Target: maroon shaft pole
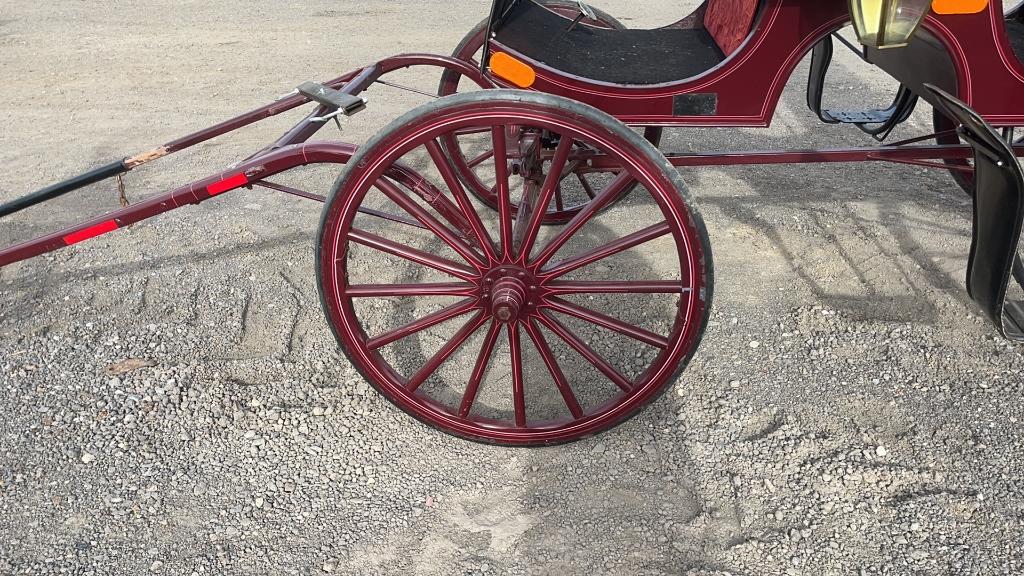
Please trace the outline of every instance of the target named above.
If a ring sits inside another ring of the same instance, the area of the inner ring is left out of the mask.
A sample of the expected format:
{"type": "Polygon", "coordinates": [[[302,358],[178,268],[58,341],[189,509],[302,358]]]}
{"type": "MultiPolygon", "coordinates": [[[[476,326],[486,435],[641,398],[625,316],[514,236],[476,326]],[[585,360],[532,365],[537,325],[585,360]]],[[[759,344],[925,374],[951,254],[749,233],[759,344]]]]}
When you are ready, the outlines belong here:
{"type": "Polygon", "coordinates": [[[282,148],[245,162],[231,169],[181,187],[175,190],[54,233],[43,236],[0,251],[0,269],[4,266],[78,243],[186,205],[196,204],[244,186],[248,186],[259,180],[299,166],[321,163],[346,164],[356,150],[356,145],[337,142],[314,142],[282,148]]]}

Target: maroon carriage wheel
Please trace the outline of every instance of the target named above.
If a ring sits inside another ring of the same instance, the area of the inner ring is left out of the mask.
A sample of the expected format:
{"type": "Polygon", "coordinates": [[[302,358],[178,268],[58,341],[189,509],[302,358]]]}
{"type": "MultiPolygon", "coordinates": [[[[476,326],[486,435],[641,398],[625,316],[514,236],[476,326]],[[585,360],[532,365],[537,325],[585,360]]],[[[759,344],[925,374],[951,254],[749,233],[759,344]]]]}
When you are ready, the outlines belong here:
{"type": "MultiPolygon", "coordinates": [[[[563,223],[572,218],[588,202],[593,191],[590,172],[585,169],[571,170],[566,175],[564,189],[560,188],[548,208],[544,223],[563,223]]],[[[480,180],[474,169],[479,163],[487,160],[492,151],[484,150],[468,154],[460,143],[460,135],[453,135],[441,142],[452,159],[458,174],[471,192],[493,209],[497,207],[495,190],[480,180]]],[[[485,19],[472,29],[463,39],[452,53],[453,57],[466,62],[478,68],[480,64],[479,60],[489,21],[485,19]]],[[[550,10],[571,20],[579,16],[580,10],[577,1],[547,0],[540,3],[550,10]]],[[[462,76],[457,71],[448,69],[443,73],[438,90],[440,97],[459,93],[462,76]]],[[[600,28],[625,29],[624,25],[612,16],[601,10],[591,7],[597,19],[583,18],[581,24],[600,28]]],[[[646,127],[643,136],[656,146],[660,144],[663,132],[660,127],[646,127]]]]}
{"type": "Polygon", "coordinates": [[[706,324],[711,302],[712,262],[704,223],[689,201],[679,174],[651,144],[603,112],[560,97],[524,91],[490,90],[441,98],[398,119],[362,147],[336,185],[322,216],[316,265],[323,308],[341,347],[364,377],[394,404],[423,422],[462,438],[507,445],[544,445],[576,440],[620,424],[666,390],[696,351],[706,324]],[[505,205],[519,204],[519,210],[488,211],[470,199],[439,142],[447,133],[490,126],[496,152],[493,167],[505,205]],[[561,171],[581,144],[599,152],[605,163],[617,166],[615,178],[598,191],[593,202],[564,226],[542,226],[536,207],[552,195],[561,171]],[[538,138],[537,156],[550,156],[548,164],[517,156],[509,126],[538,138]],[[614,210],[601,211],[629,186],[634,191],[614,210]],[[393,179],[396,172],[408,175],[413,166],[421,167],[420,178],[393,179]],[[515,163],[525,166],[517,174],[508,168],[515,163]],[[531,174],[529,167],[556,166],[531,174]]]}

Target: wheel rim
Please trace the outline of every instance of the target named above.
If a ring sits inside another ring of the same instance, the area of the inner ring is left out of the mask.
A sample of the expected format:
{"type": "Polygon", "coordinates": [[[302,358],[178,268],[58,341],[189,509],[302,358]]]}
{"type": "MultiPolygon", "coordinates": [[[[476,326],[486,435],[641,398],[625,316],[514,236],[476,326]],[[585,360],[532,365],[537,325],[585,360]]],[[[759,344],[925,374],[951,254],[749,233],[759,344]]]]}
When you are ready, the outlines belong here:
{"type": "MultiPolygon", "coordinates": [[[[452,135],[441,142],[451,158],[459,176],[473,194],[493,209],[497,209],[497,196],[493,189],[480,179],[478,169],[481,162],[485,162],[492,151],[485,149],[472,150],[472,143],[468,147],[460,135],[452,135]]],[[[564,185],[558,188],[545,214],[544,223],[565,223],[582,210],[592,197],[591,173],[585,170],[571,170],[566,173],[564,185]]],[[[470,32],[453,52],[453,57],[479,67],[479,54],[483,46],[487,22],[483,21],[470,32]]],[[[441,97],[458,93],[462,77],[456,70],[445,70],[437,92],[441,97]]],[[[575,18],[580,12],[575,2],[564,2],[550,1],[541,3],[550,10],[569,19],[575,18]]],[[[601,28],[624,29],[623,25],[609,15],[597,12],[597,20],[583,19],[583,24],[601,28]]],[[[645,128],[645,137],[656,146],[660,143],[662,128],[645,128]]],[[[494,80],[501,85],[499,78],[494,80]]]]}
{"type": "Polygon", "coordinates": [[[574,440],[621,423],[662,391],[697,348],[706,319],[710,274],[702,225],[677,193],[672,174],[622,126],[613,134],[593,120],[573,124],[565,110],[550,104],[509,103],[476,96],[448,106],[430,109],[366,148],[364,157],[344,179],[324,215],[319,258],[323,299],[330,323],[349,357],[377,389],[404,410],[435,427],[471,439],[514,445],[547,444],[574,440]],[[557,180],[551,167],[571,163],[577,141],[598,149],[606,162],[619,162],[618,175],[596,192],[595,204],[556,232],[542,227],[533,207],[552,194],[557,180]],[[492,163],[501,197],[522,207],[522,219],[509,208],[490,215],[470,202],[439,142],[450,131],[491,127],[498,159],[492,163]],[[598,205],[609,203],[630,186],[645,211],[662,217],[608,241],[585,242],[587,226],[600,225],[598,205]],[[674,261],[674,269],[635,279],[604,278],[626,269],[620,263],[648,250],[659,253],[658,262],[674,261]],[[433,163],[421,182],[434,181],[443,194],[417,192],[391,178],[397,169],[423,165],[433,163]],[[533,159],[509,147],[522,141],[507,137],[510,125],[524,134],[548,134],[533,159]],[[413,310],[387,325],[365,303],[382,298],[394,299],[393,310],[413,310]],[[399,219],[370,219],[363,210],[384,206],[421,225],[397,230],[399,219]],[[611,296],[626,297],[631,319],[645,307],[662,315],[642,326],[620,318],[621,303],[611,296]],[[643,349],[607,356],[608,342],[589,339],[599,331],[643,349]],[[381,255],[401,264],[383,266],[394,279],[381,283],[372,275],[381,255]],[[604,378],[581,392],[580,376],[604,378]],[[547,169],[535,156],[550,155],[547,169]],[[604,276],[591,271],[611,266],[604,276]]]}

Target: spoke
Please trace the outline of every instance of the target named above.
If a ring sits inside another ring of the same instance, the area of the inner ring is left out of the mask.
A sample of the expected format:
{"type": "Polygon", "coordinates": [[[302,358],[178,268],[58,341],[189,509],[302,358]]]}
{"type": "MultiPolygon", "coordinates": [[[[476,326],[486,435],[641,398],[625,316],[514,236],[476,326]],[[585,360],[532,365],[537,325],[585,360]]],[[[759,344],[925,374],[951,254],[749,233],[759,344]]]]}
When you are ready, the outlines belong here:
{"type": "Polygon", "coordinates": [[[536,348],[540,354],[554,380],[555,384],[562,396],[567,407],[574,418],[579,419],[584,416],[584,412],[549,346],[535,321],[531,318],[526,325],[527,331],[533,341],[536,348]]]}
{"type": "Polygon", "coordinates": [[[668,339],[647,330],[627,323],[615,318],[596,311],[579,306],[571,302],[558,298],[550,298],[547,305],[552,309],[624,335],[654,347],[665,350],[669,345],[668,339]]]}
{"type": "Polygon", "coordinates": [[[565,204],[564,206],[563,191],[563,187],[559,184],[556,189],[554,198],[556,211],[560,212],[564,210],[565,204]]]}
{"type": "Polygon", "coordinates": [[[477,272],[454,261],[403,245],[363,230],[352,228],[347,236],[353,241],[375,249],[440,271],[467,281],[471,281],[478,276],[477,272]]]}
{"type": "Polygon", "coordinates": [[[523,246],[528,227],[532,219],[531,216],[538,206],[539,190],[537,183],[530,179],[524,180],[524,188],[519,206],[518,206],[513,226],[513,235],[512,244],[514,249],[513,252],[518,256],[520,248],[523,246]]]}
{"type": "Polygon", "coordinates": [[[461,347],[486,319],[484,314],[481,310],[469,320],[416,374],[408,380],[405,387],[410,392],[414,392],[456,351],[461,347]]]}
{"type": "Polygon", "coordinates": [[[385,346],[449,320],[465,314],[473,310],[476,306],[476,299],[467,299],[452,305],[392,331],[368,340],[365,346],[370,350],[377,350],[385,346]]]}
{"type": "Polygon", "coordinates": [[[577,172],[576,176],[586,194],[590,199],[594,199],[596,195],[592,187],[586,179],[583,174],[577,172]]]}
{"type": "Polygon", "coordinates": [[[429,181],[416,171],[400,162],[396,162],[386,174],[390,178],[418,196],[432,208],[447,222],[453,226],[456,231],[460,232],[462,239],[471,234],[469,223],[463,217],[459,209],[438,189],[429,181]]]}
{"type": "Polygon", "coordinates": [[[496,321],[491,324],[477,359],[475,366],[466,390],[463,396],[459,411],[459,417],[464,418],[468,417],[477,396],[482,379],[485,374],[491,356],[501,331],[502,324],[496,321]]]}
{"type": "Polygon", "coordinates": [[[608,244],[604,244],[596,248],[557,263],[549,269],[542,271],[549,278],[556,278],[575,270],[665,235],[671,232],[671,228],[667,222],[663,222],[628,235],[608,244]]]}
{"type": "Polygon", "coordinates": [[[523,235],[517,258],[525,261],[531,252],[549,203],[556,190],[560,190],[560,182],[562,178],[562,170],[566,165],[574,143],[572,138],[563,135],[557,146],[547,175],[537,197],[532,194],[526,194],[517,214],[518,218],[528,218],[528,223],[523,235]]]}
{"type": "MultiPolygon", "coordinates": [[[[567,161],[567,162],[563,167],[561,171],[561,175],[560,180],[563,180],[571,174],[575,173],[580,167],[580,161],[578,160],[567,161]]],[[[570,153],[569,159],[573,158],[571,153],[570,153]]]]}
{"type": "Polygon", "coordinates": [[[508,332],[513,382],[513,396],[515,420],[516,426],[521,428],[526,426],[525,405],[525,396],[523,376],[521,346],[518,322],[512,322],[508,327],[508,332]]]}
{"type": "Polygon", "coordinates": [[[440,145],[436,140],[432,140],[426,144],[428,152],[446,184],[456,200],[462,212],[466,217],[479,244],[491,260],[495,259],[495,251],[492,240],[452,166],[440,145]]]}
{"type": "Polygon", "coordinates": [[[476,290],[476,285],[468,283],[428,283],[426,284],[381,284],[351,285],[345,288],[344,295],[350,298],[385,297],[397,297],[408,296],[415,297],[438,296],[461,296],[466,297],[473,296],[476,290]]]}
{"type": "Polygon", "coordinates": [[[386,179],[379,179],[375,184],[385,195],[420,222],[426,226],[447,244],[469,262],[479,267],[483,267],[487,264],[467,245],[448,228],[442,224],[419,205],[386,179]]]}
{"type": "Polygon", "coordinates": [[[599,293],[612,294],[682,294],[690,292],[690,288],[684,287],[681,280],[671,281],[567,281],[551,282],[545,285],[550,294],[556,295],[569,294],[595,294],[599,293]]]}
{"type": "Polygon", "coordinates": [[[474,168],[486,161],[494,156],[494,151],[495,150],[491,149],[469,161],[466,165],[470,168],[474,168]]]}
{"type": "Polygon", "coordinates": [[[415,220],[398,216],[374,209],[363,207],[359,207],[357,211],[364,214],[390,221],[407,225],[425,230],[429,230],[428,228],[415,220]]]}
{"type": "Polygon", "coordinates": [[[532,264],[543,266],[576,232],[600,210],[618,198],[635,180],[633,176],[626,171],[618,176],[565,225],[563,229],[555,238],[551,240],[538,257],[532,264]]]}
{"type": "Polygon", "coordinates": [[[630,392],[633,387],[632,383],[606,361],[598,355],[595,351],[582,341],[557,320],[542,311],[539,316],[542,323],[581,355],[596,368],[611,380],[625,392],[630,392]]]}
{"type": "Polygon", "coordinates": [[[492,134],[494,150],[494,163],[496,175],[496,191],[500,224],[500,237],[502,254],[504,259],[511,259],[513,250],[512,245],[513,237],[512,216],[508,174],[508,165],[505,135],[506,131],[504,126],[495,126],[492,130],[492,134]]]}

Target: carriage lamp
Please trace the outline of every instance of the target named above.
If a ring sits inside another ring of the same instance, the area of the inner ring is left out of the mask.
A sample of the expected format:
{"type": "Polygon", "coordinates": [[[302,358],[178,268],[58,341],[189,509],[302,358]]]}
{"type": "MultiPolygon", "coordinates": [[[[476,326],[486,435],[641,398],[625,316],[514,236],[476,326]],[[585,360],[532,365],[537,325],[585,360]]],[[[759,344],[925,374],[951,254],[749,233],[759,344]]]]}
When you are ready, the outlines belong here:
{"type": "Polygon", "coordinates": [[[881,49],[905,46],[930,9],[932,0],[850,0],[850,11],[857,34],[861,43],[867,46],[881,49]]]}

